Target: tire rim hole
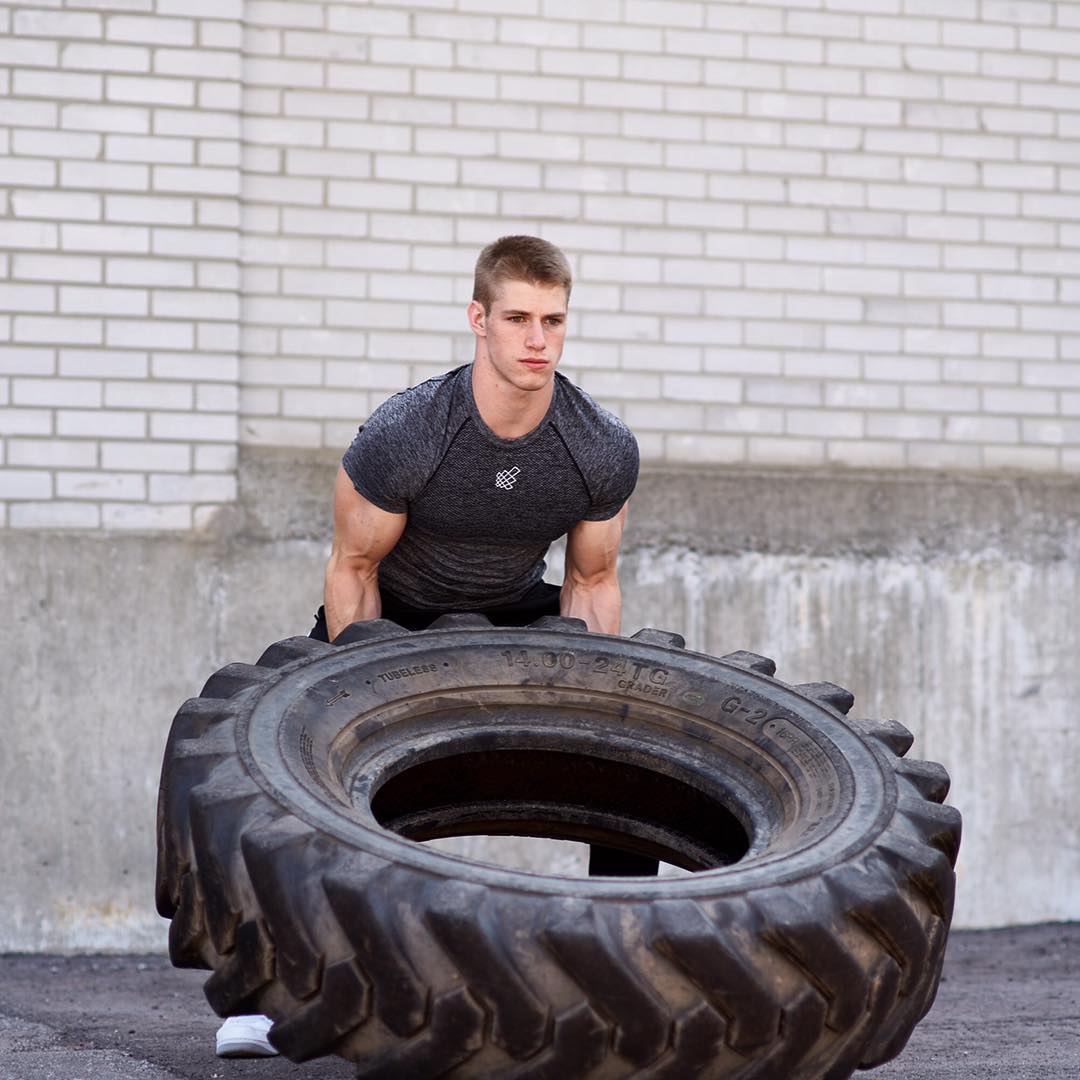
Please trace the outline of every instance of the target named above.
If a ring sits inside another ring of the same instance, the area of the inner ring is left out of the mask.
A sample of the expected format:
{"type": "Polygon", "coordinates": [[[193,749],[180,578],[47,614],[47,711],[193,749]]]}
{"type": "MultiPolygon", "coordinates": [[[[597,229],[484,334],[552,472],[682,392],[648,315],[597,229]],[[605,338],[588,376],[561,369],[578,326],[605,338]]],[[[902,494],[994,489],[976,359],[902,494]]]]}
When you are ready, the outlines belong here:
{"type": "Polygon", "coordinates": [[[467,836],[521,836],[596,844],[632,854],[652,857],[687,871],[701,871],[734,864],[747,853],[751,841],[741,823],[714,794],[710,794],[648,764],[603,758],[580,752],[525,748],[502,748],[430,758],[397,772],[374,790],[370,810],[380,825],[406,838],[421,841],[467,836]]]}

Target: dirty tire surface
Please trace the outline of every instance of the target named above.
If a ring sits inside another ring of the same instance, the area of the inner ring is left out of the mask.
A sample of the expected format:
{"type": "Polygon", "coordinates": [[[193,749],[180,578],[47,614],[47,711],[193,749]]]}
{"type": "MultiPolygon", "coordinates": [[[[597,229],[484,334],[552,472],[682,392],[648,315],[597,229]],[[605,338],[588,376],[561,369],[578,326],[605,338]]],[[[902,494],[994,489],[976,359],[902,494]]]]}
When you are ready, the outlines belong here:
{"type": "Polygon", "coordinates": [[[912,736],[896,722],[848,719],[852,695],[829,682],[790,686],[774,678],[772,661],[746,652],[715,658],[686,651],[677,635],[645,629],[630,639],[590,634],[578,620],[546,618],[527,628],[493,628],[483,617],[460,614],[414,634],[383,620],[354,624],[332,645],[296,637],[270,646],[255,665],[228,664],[177,712],[166,750],[159,797],[157,904],[169,927],[173,964],[212,969],[204,992],[219,1015],[264,1012],[275,1020],[271,1041],[297,1062],[333,1052],[355,1062],[362,1077],[606,1077],[841,1078],[895,1057],[935,998],[952,907],[960,815],[944,803],[949,778],[938,764],[905,759],[912,736]],[[526,873],[444,854],[415,841],[468,833],[540,835],[598,843],[664,859],[695,873],[669,878],[566,878],[526,873]]]}

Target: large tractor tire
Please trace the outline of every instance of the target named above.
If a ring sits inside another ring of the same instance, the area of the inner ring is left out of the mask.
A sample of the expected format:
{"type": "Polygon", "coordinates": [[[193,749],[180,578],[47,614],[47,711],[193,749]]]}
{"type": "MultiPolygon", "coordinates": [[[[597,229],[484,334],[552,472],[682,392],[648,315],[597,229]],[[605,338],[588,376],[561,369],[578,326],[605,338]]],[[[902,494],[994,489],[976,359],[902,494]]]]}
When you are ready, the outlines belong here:
{"type": "Polygon", "coordinates": [[[165,756],[158,814],[157,910],[169,919],[172,962],[212,970],[205,993],[219,1015],[262,1012],[275,1019],[270,1040],[296,1062],[332,1052],[356,1062],[360,1077],[417,1080],[436,1076],[510,1078],[716,1077],[763,1080],[840,1078],[895,1057],[935,998],[951,913],[960,818],[944,801],[949,779],[940,765],[903,759],[913,738],[895,722],[845,719],[853,696],[828,682],[791,686],[774,679],[772,661],[746,652],[715,658],[686,651],[677,635],[643,629],[631,639],[588,633],[578,620],[546,618],[527,628],[495,628],[479,615],[455,615],[414,634],[383,620],[354,624],[332,645],[296,637],[271,646],[255,665],[225,666],[176,715],[165,756]],[[481,832],[575,839],[665,860],[694,873],[657,878],[569,878],[516,871],[443,853],[416,841],[481,832]]]}

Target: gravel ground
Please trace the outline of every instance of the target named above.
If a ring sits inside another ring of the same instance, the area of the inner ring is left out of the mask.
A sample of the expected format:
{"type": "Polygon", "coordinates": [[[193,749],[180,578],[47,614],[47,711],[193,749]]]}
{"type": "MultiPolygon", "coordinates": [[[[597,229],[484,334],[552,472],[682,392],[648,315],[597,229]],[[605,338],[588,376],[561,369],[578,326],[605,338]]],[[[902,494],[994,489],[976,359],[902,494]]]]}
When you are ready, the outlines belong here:
{"type": "MultiPolygon", "coordinates": [[[[0,1079],[14,1080],[239,1080],[243,1078],[337,1080],[356,1076],[353,1068],[338,1058],[295,1065],[285,1060],[225,1061],[213,1056],[213,1038],[218,1022],[201,995],[204,972],[175,970],[162,956],[67,956],[0,956],[0,1079]]],[[[934,1008],[915,1032],[903,1054],[888,1065],[859,1075],[870,1080],[1057,1080],[1080,1079],[1080,924],[1058,924],[1005,930],[956,932],[951,936],[944,977],[934,1008]]]]}

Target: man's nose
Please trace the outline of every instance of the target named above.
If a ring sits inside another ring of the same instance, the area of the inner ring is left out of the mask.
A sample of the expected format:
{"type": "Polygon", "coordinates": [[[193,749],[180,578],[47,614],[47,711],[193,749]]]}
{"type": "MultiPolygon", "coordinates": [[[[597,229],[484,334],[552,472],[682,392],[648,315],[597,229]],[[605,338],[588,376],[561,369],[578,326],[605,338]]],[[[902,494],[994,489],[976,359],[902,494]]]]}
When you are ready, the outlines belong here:
{"type": "Polygon", "coordinates": [[[543,348],[546,344],[542,323],[538,320],[529,323],[529,330],[526,342],[527,346],[531,348],[543,348]]]}

